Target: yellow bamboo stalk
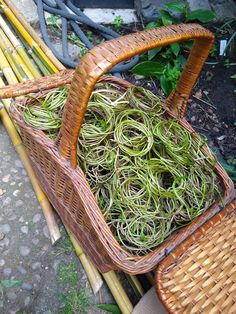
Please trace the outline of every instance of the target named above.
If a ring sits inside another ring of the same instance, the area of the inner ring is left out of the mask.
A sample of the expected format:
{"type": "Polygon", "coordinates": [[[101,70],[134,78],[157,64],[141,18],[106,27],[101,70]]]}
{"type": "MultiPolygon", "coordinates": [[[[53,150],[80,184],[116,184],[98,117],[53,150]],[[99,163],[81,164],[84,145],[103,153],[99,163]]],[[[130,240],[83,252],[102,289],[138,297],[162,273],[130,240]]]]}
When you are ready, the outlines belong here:
{"type": "MultiPolygon", "coordinates": [[[[12,141],[14,147],[18,153],[31,180],[32,185],[34,189],[40,205],[41,205],[48,226],[50,226],[49,231],[52,244],[56,243],[61,237],[59,229],[57,223],[55,219],[52,215],[52,209],[50,204],[48,201],[46,196],[41,189],[37,182],[37,179],[34,173],[28,157],[25,151],[23,144],[19,135],[16,130],[14,125],[7,112],[5,108],[0,109],[0,116],[3,123],[12,141]]],[[[4,100],[4,102],[8,102],[8,100],[4,100]]]]}
{"type": "MultiPolygon", "coordinates": [[[[8,115],[6,110],[3,108],[1,111],[1,116],[3,123],[6,128],[16,150],[18,152],[27,172],[31,180],[32,185],[34,189],[39,202],[43,210],[47,224],[48,224],[50,236],[53,244],[60,238],[60,232],[54,216],[53,215],[51,206],[45,195],[38,184],[36,177],[34,173],[28,157],[25,151],[20,137],[12,121],[8,115]]],[[[0,50],[0,67],[8,83],[11,84],[17,83],[18,81],[1,49],[0,50]]],[[[10,104],[10,100],[2,100],[8,111],[10,104]]],[[[4,82],[0,77],[0,87],[6,86],[4,82]]]]}
{"type": "Polygon", "coordinates": [[[68,233],[76,253],[79,258],[82,265],[84,269],[89,281],[95,295],[98,291],[99,291],[103,283],[102,277],[98,271],[92,263],[87,257],[84,253],[82,249],[74,237],[70,232],[68,228],[66,227],[68,233]]]}
{"type": "MultiPolygon", "coordinates": [[[[8,51],[12,54],[13,64],[15,63],[18,68],[24,73],[27,79],[33,79],[34,77],[33,75],[28,68],[24,63],[24,62],[17,52],[8,38],[5,34],[1,28],[0,30],[0,44],[2,45],[1,49],[2,49],[5,55],[6,55],[5,51],[8,52],[8,51]],[[5,50],[4,52],[4,48],[5,46],[5,50]]],[[[20,76],[18,79],[20,80],[20,76]]],[[[9,62],[10,64],[10,59],[9,62]]],[[[12,64],[11,66],[13,66],[12,64]]]]}
{"type": "Polygon", "coordinates": [[[3,0],[0,0],[1,6],[2,9],[5,14],[18,30],[30,46],[31,48],[36,50],[39,55],[41,56],[42,60],[48,64],[52,70],[52,71],[56,73],[59,72],[58,70],[48,57],[45,54],[40,47],[29,34],[25,29],[19,22],[10,9],[5,5],[3,0]]]}
{"type": "Polygon", "coordinates": [[[52,62],[58,71],[60,71],[64,69],[64,67],[60,61],[56,58],[52,52],[44,42],[38,35],[35,31],[29,24],[22,13],[18,10],[11,0],[2,0],[4,1],[0,1],[1,3],[5,3],[6,4],[4,9],[7,10],[11,11],[22,26],[31,38],[38,44],[41,49],[45,54],[52,62]]]}
{"type": "Polygon", "coordinates": [[[40,77],[40,73],[39,72],[27,54],[24,49],[24,48],[21,43],[17,38],[5,21],[1,15],[0,16],[0,26],[4,31],[6,35],[9,39],[16,50],[24,61],[27,66],[30,70],[34,76],[34,77],[38,78],[40,77]]]}
{"type": "MultiPolygon", "coordinates": [[[[39,202],[42,208],[49,230],[51,240],[53,244],[59,240],[61,236],[60,233],[59,228],[57,224],[50,204],[46,196],[43,192],[38,183],[36,177],[34,173],[28,157],[24,149],[24,147],[19,135],[5,109],[1,109],[1,116],[4,124],[12,140],[13,144],[15,148],[19,154],[21,159],[31,180],[32,185],[34,189],[39,202]]],[[[1,49],[0,50],[0,66],[6,79],[9,84],[13,84],[18,82],[18,81],[8,62],[1,49]]],[[[3,102],[7,110],[9,110],[10,102],[5,100],[3,102]]],[[[0,77],[0,87],[6,86],[4,82],[0,77]]]]}
{"type": "Polygon", "coordinates": [[[18,83],[18,81],[13,71],[8,62],[8,61],[5,56],[2,50],[0,48],[0,68],[2,71],[6,79],[9,84],[13,84],[18,83]]]}
{"type": "Polygon", "coordinates": [[[129,275],[129,278],[132,284],[139,294],[141,296],[143,296],[145,293],[143,288],[140,282],[137,277],[138,276],[129,275]]]}
{"type": "Polygon", "coordinates": [[[34,78],[30,71],[27,68],[20,57],[19,56],[16,51],[11,45],[11,43],[4,38],[4,34],[0,28],[0,47],[2,50],[10,65],[18,79],[21,82],[25,81],[29,79],[33,79],[34,78]]]}
{"type": "MultiPolygon", "coordinates": [[[[18,66],[15,62],[12,53],[5,45],[2,37],[0,33],[0,47],[2,50],[2,51],[4,54],[17,78],[21,83],[24,79],[23,79],[18,66]]],[[[0,31],[1,33],[1,28],[0,31]]]]}
{"type": "Polygon", "coordinates": [[[104,273],[102,274],[116,302],[120,309],[123,314],[128,314],[132,313],[133,309],[133,306],[123,288],[116,275],[114,271],[110,271],[106,273],[104,273]]]}

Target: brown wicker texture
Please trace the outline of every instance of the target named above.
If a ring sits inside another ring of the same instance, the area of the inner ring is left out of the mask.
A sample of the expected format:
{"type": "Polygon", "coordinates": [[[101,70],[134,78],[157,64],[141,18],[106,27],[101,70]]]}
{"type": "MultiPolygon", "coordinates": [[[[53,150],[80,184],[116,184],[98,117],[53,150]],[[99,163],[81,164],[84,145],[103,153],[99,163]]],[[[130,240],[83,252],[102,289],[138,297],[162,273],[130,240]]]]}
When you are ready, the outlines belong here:
{"type": "MultiPolygon", "coordinates": [[[[140,257],[132,255],[121,247],[114,237],[106,223],[102,213],[96,202],[87,182],[84,174],[77,164],[76,147],[80,129],[89,98],[94,87],[99,78],[116,64],[135,55],[157,47],[185,40],[195,39],[193,47],[176,89],[167,100],[165,104],[171,111],[170,115],[180,116],[180,123],[191,132],[193,137],[197,140],[198,136],[186,121],[182,118],[186,109],[188,98],[211,47],[214,38],[210,32],[196,24],[178,25],[158,28],[120,37],[97,46],[88,52],[81,60],[72,78],[71,71],[66,71],[59,74],[25,84],[0,89],[0,97],[15,96],[32,91],[39,91],[66,84],[71,83],[70,93],[64,110],[62,126],[55,142],[51,140],[42,132],[26,124],[21,114],[11,106],[11,115],[20,128],[23,140],[36,173],[43,189],[51,202],[61,217],[100,271],[104,272],[114,269],[120,269],[131,274],[144,273],[154,269],[157,263],[206,221],[221,209],[220,203],[215,204],[199,217],[190,225],[182,229],[168,239],[160,246],[145,256],[140,257]]],[[[221,166],[217,163],[215,169],[216,173],[222,178],[222,184],[224,188],[224,203],[231,201],[234,193],[233,184],[221,166]]],[[[130,86],[129,82],[112,78],[108,79],[118,86],[126,87],[130,86]]],[[[204,153],[208,154],[207,150],[203,147],[204,153]]]]}
{"type": "Polygon", "coordinates": [[[194,314],[199,313],[219,313],[232,314],[236,313],[236,201],[234,201],[222,211],[211,219],[200,228],[190,238],[185,241],[166,258],[159,264],[156,274],[156,289],[159,296],[169,313],[190,313],[194,314]]]}

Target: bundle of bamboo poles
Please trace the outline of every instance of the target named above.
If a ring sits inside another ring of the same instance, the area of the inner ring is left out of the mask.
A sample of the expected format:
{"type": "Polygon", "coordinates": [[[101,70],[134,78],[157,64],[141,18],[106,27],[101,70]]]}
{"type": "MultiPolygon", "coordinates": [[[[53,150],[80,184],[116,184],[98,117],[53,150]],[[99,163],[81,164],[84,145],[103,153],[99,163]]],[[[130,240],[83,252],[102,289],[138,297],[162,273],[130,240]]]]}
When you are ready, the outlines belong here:
{"type": "MultiPolygon", "coordinates": [[[[18,11],[11,1],[7,0],[0,0],[0,6],[4,15],[0,15],[0,69],[3,74],[3,78],[0,77],[0,86],[7,84],[12,84],[35,78],[57,72],[65,68],[55,57],[49,49],[30,26],[22,15],[18,11]]],[[[46,196],[41,189],[38,183],[33,171],[19,135],[7,112],[10,105],[10,100],[3,100],[3,107],[0,107],[0,117],[12,140],[13,144],[20,156],[31,180],[34,189],[45,216],[49,229],[53,244],[60,238],[60,233],[50,204],[46,196]]],[[[133,306],[114,271],[111,271],[102,275],[122,312],[127,314],[132,312],[133,306]]],[[[79,245],[70,233],[67,228],[71,241],[87,275],[94,293],[97,293],[101,287],[103,282],[100,274],[84,253],[79,245]]],[[[142,287],[136,276],[129,276],[129,281],[141,298],[144,292],[142,287]]]]}

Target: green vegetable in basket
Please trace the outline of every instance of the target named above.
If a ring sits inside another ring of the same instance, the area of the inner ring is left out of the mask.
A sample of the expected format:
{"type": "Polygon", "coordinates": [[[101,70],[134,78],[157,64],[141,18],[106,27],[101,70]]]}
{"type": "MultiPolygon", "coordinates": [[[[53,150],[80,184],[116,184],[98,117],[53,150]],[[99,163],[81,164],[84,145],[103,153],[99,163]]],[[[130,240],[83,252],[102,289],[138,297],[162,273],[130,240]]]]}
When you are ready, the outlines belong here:
{"type": "MultiPolygon", "coordinates": [[[[140,87],[131,87],[124,91],[115,89],[112,85],[98,83],[90,99],[78,142],[78,161],[86,176],[92,190],[111,230],[119,243],[127,250],[137,255],[144,255],[160,244],[175,230],[187,224],[203,212],[213,203],[220,198],[221,190],[218,178],[214,172],[215,159],[210,153],[208,158],[201,150],[206,141],[199,138],[197,142],[178,120],[168,118],[159,98],[150,92],[140,87]]],[[[54,139],[60,128],[64,104],[69,90],[65,87],[52,91],[43,99],[35,98],[34,104],[26,105],[24,109],[24,117],[27,122],[44,131],[54,139]]]]}

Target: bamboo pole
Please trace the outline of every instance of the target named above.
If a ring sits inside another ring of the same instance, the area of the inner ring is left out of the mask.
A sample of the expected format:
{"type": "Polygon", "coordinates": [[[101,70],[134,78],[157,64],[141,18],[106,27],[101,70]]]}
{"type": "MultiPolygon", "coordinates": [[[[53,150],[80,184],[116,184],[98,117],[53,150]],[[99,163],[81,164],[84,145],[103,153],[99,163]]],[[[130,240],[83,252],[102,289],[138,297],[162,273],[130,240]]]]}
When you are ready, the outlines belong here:
{"type": "Polygon", "coordinates": [[[114,271],[110,271],[106,273],[104,273],[102,274],[116,302],[120,309],[123,314],[128,314],[132,313],[133,309],[133,306],[123,288],[116,275],[114,271]]]}
{"type": "Polygon", "coordinates": [[[34,40],[26,30],[19,22],[10,9],[5,5],[3,0],[0,0],[2,10],[13,24],[19,31],[23,37],[28,43],[31,48],[31,49],[35,49],[36,52],[41,56],[42,60],[48,64],[52,70],[52,72],[56,73],[59,72],[58,70],[48,57],[48,56],[45,55],[40,47],[34,40]]]}
{"type": "Polygon", "coordinates": [[[16,37],[1,15],[0,16],[0,26],[4,31],[6,35],[9,39],[16,50],[21,57],[24,61],[27,66],[28,67],[35,78],[39,78],[41,76],[39,72],[29,57],[26,53],[21,43],[16,37]]]}
{"type": "Polygon", "coordinates": [[[135,291],[135,292],[139,294],[140,297],[142,297],[145,293],[143,288],[140,282],[137,277],[138,276],[128,275],[127,274],[128,280],[129,280],[131,285],[135,291]]]}
{"type": "Polygon", "coordinates": [[[29,79],[33,79],[34,77],[33,75],[25,64],[24,61],[19,55],[8,38],[5,34],[2,29],[0,29],[0,33],[4,43],[5,47],[7,47],[11,52],[12,50],[12,54],[18,64],[21,64],[21,66],[26,74],[28,78],[29,79]]]}
{"type": "MultiPolygon", "coordinates": [[[[10,66],[17,77],[17,79],[21,82],[23,81],[22,76],[23,76],[21,72],[20,74],[20,69],[18,65],[15,63],[13,58],[12,53],[7,47],[6,49],[2,37],[0,33],[0,47],[5,56],[8,61],[10,65],[10,66]]],[[[0,28],[0,32],[2,31],[0,28]]]]}
{"type": "MultiPolygon", "coordinates": [[[[50,204],[45,195],[38,184],[36,177],[34,173],[28,157],[24,149],[24,147],[20,137],[12,121],[8,115],[7,111],[3,108],[1,111],[1,116],[3,123],[6,128],[16,150],[18,152],[27,172],[31,180],[32,185],[34,189],[39,202],[42,208],[49,230],[51,240],[53,244],[61,237],[60,233],[59,228],[53,215],[52,209],[50,204]]],[[[18,81],[10,66],[1,49],[0,50],[0,67],[8,83],[9,84],[13,84],[18,82],[18,81]]],[[[10,102],[9,100],[2,100],[7,110],[9,110],[10,102]]],[[[6,86],[4,82],[0,77],[0,87],[6,86]]]]}
{"type": "Polygon", "coordinates": [[[1,28],[0,30],[0,47],[2,50],[9,63],[17,77],[20,82],[25,81],[29,79],[33,79],[34,77],[25,64],[6,36],[2,30],[1,28]]]}
{"type": "Polygon", "coordinates": [[[18,153],[31,180],[32,185],[35,191],[38,201],[42,208],[47,224],[49,226],[49,231],[52,244],[55,244],[61,237],[59,229],[56,221],[52,213],[52,209],[50,204],[47,199],[46,195],[42,191],[37,182],[37,179],[34,173],[28,157],[25,151],[23,144],[19,135],[16,130],[14,125],[7,112],[5,108],[0,109],[0,116],[3,123],[12,141],[13,145],[15,149],[18,153]]]}
{"type": "Polygon", "coordinates": [[[52,62],[59,72],[60,71],[64,69],[64,67],[60,61],[56,58],[52,52],[44,42],[38,35],[35,31],[29,24],[25,18],[13,3],[11,0],[1,0],[0,3],[4,4],[2,6],[4,11],[7,16],[10,15],[14,14],[17,19],[19,22],[23,27],[28,34],[28,36],[32,38],[38,45],[45,54],[52,62]]]}
{"type": "Polygon", "coordinates": [[[46,63],[47,62],[43,62],[37,54],[35,50],[36,49],[31,49],[31,47],[29,45],[22,36],[16,27],[13,24],[11,25],[14,31],[19,38],[19,39],[23,45],[27,52],[31,57],[34,61],[44,76],[49,75],[53,73],[51,69],[46,63]]]}
{"type": "Polygon", "coordinates": [[[79,258],[82,265],[89,280],[91,286],[93,290],[94,294],[97,294],[103,284],[103,281],[101,275],[92,263],[87,257],[78,243],[74,237],[70,232],[68,228],[66,227],[68,233],[71,241],[76,253],[79,258]]]}
{"type": "Polygon", "coordinates": [[[3,52],[0,48],[0,68],[6,79],[9,84],[13,84],[18,83],[18,81],[13,71],[8,62],[8,61],[3,53],[3,52]]]}

